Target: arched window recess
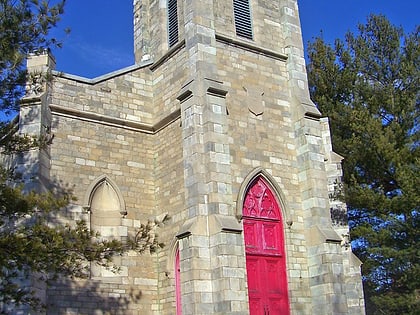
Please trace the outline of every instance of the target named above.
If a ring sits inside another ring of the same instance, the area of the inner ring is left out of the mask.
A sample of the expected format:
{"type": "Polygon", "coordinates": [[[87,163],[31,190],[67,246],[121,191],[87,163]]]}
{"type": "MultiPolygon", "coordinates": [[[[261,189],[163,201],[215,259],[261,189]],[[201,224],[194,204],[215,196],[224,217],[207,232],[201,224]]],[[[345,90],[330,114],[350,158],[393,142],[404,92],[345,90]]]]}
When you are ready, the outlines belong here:
{"type": "MultiPolygon", "coordinates": [[[[249,173],[244,180],[240,188],[238,195],[236,214],[238,221],[242,221],[243,217],[247,212],[244,208],[246,206],[246,202],[245,198],[250,188],[254,184],[256,180],[261,179],[263,180],[263,185],[267,185],[267,187],[274,195],[274,197],[280,207],[279,208],[278,218],[283,218],[283,220],[287,225],[288,229],[292,226],[293,222],[286,203],[285,198],[282,193],[281,189],[274,178],[267,171],[260,167],[258,167],[249,173]]],[[[266,215],[270,216],[277,215],[273,212],[269,213],[262,213],[262,215],[266,215]]],[[[251,216],[253,215],[249,213],[251,216]]]]}
{"type": "Polygon", "coordinates": [[[85,195],[83,209],[91,213],[92,209],[92,205],[99,207],[104,210],[118,210],[121,216],[124,217],[127,215],[127,211],[123,197],[118,187],[115,182],[106,175],[102,175],[92,182],[88,188],[85,195]]]}

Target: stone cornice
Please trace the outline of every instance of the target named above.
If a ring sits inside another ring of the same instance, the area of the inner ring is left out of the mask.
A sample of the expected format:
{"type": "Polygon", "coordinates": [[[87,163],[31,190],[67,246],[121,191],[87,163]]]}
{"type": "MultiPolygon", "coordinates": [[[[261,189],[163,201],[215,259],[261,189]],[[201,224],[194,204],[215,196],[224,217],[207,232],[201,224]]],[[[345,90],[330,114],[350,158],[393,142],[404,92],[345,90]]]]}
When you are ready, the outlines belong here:
{"type": "Polygon", "coordinates": [[[132,131],[150,134],[155,134],[174,122],[180,118],[180,109],[178,109],[168,115],[156,123],[154,124],[147,124],[139,122],[132,121],[91,112],[84,111],[73,109],[67,108],[62,106],[50,104],[50,108],[52,113],[56,115],[99,124],[107,126],[119,128],[132,131]]]}
{"type": "Polygon", "coordinates": [[[216,34],[216,40],[223,43],[233,46],[239,47],[248,51],[258,54],[266,56],[270,58],[276,59],[278,60],[285,61],[289,58],[288,57],[287,55],[263,48],[252,43],[242,40],[234,38],[229,37],[225,35],[220,34],[216,34]]]}
{"type": "Polygon", "coordinates": [[[135,71],[139,69],[145,68],[153,64],[153,60],[148,60],[143,62],[117,70],[95,78],[91,79],[58,71],[54,70],[51,72],[54,76],[63,78],[78,82],[87,84],[91,85],[95,85],[113,78],[135,71]]]}

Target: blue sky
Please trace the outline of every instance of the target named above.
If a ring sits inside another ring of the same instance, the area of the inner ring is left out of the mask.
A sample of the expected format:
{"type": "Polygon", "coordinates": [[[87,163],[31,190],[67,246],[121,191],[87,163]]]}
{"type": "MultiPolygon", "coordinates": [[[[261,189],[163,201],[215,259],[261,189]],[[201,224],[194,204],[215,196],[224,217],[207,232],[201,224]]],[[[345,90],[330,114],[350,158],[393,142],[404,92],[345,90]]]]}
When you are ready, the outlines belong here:
{"type": "MultiPolygon", "coordinates": [[[[134,64],[132,20],[132,0],[68,0],[65,9],[65,13],[58,29],[54,30],[53,35],[63,40],[63,48],[52,51],[57,61],[57,70],[85,77],[92,78],[134,64]],[[69,27],[71,31],[70,35],[64,35],[62,28],[69,27]]],[[[371,13],[384,14],[394,25],[402,25],[406,32],[413,30],[415,25],[419,25],[420,0],[413,0],[298,0],[304,43],[319,35],[322,30],[325,41],[332,42],[336,38],[342,38],[348,30],[355,30],[357,24],[366,22],[366,17],[371,13]]]]}

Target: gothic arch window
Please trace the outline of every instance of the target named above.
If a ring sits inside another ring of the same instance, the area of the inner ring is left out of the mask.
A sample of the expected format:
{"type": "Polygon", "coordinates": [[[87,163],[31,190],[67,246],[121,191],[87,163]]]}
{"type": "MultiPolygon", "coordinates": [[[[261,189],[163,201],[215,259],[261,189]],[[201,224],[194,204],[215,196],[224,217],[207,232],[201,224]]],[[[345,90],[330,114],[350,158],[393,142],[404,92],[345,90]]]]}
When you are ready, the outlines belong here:
{"type": "Polygon", "coordinates": [[[245,38],[249,39],[253,39],[252,25],[251,18],[251,9],[249,0],[233,0],[233,6],[234,16],[236,35],[245,38]]]}
{"type": "Polygon", "coordinates": [[[125,206],[120,192],[116,184],[106,176],[101,176],[92,184],[89,190],[88,204],[88,208],[91,214],[90,218],[91,228],[99,232],[101,236],[106,238],[121,237],[119,227],[121,224],[121,217],[126,214],[125,211],[125,206]]]}
{"type": "Polygon", "coordinates": [[[118,227],[120,224],[120,206],[117,195],[115,191],[111,185],[105,180],[98,185],[93,193],[90,206],[91,218],[91,225],[93,229],[99,231],[102,237],[113,237],[117,236],[118,232],[118,227]]]}
{"type": "Polygon", "coordinates": [[[167,3],[168,25],[168,41],[169,47],[173,46],[177,43],[179,39],[178,24],[178,13],[177,0],[168,0],[167,3]]]}
{"type": "Polygon", "coordinates": [[[250,311],[250,315],[261,314],[290,314],[290,307],[288,297],[288,293],[286,265],[286,257],[284,239],[283,220],[281,206],[272,187],[263,176],[258,175],[248,184],[243,200],[242,209],[246,258],[246,263],[250,311]]]}
{"type": "MultiPolygon", "coordinates": [[[[101,238],[106,239],[120,239],[127,236],[127,232],[122,225],[121,217],[126,214],[124,201],[118,187],[111,179],[106,176],[101,176],[92,183],[85,198],[90,215],[90,226],[92,230],[99,232],[101,238]]],[[[120,274],[115,274],[109,271],[105,268],[95,264],[91,264],[91,273],[92,277],[118,277],[120,274]]],[[[117,261],[113,262],[117,265],[121,264],[117,261]]]]}
{"type": "Polygon", "coordinates": [[[285,196],[283,194],[280,187],[275,179],[265,169],[261,167],[257,167],[250,172],[244,179],[238,193],[237,207],[236,212],[236,216],[240,219],[243,215],[243,207],[246,194],[249,189],[251,184],[259,177],[263,179],[267,184],[270,189],[274,194],[279,206],[281,216],[283,221],[289,226],[293,224],[293,221],[289,212],[285,196]]]}

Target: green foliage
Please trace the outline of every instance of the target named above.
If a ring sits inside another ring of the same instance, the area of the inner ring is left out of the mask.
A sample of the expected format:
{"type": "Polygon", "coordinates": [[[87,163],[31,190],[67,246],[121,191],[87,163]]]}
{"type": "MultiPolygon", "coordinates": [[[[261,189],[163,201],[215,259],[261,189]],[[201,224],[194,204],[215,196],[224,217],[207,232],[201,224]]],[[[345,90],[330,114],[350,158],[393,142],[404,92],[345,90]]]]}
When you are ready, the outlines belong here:
{"type": "Polygon", "coordinates": [[[13,188],[6,182],[10,179],[10,175],[3,171],[0,183],[0,222],[1,226],[0,235],[0,291],[0,303],[29,304],[33,307],[39,307],[39,302],[31,293],[30,288],[22,288],[19,281],[35,275],[45,280],[61,275],[68,275],[78,277],[84,277],[88,275],[86,262],[94,261],[103,266],[111,266],[112,256],[123,253],[124,249],[123,244],[116,240],[102,241],[98,239],[96,233],[89,230],[84,221],[77,221],[75,226],[61,225],[54,221],[54,213],[68,204],[70,195],[64,193],[60,198],[51,193],[39,194],[33,193],[23,194],[20,187],[13,188]]]}
{"type": "Polygon", "coordinates": [[[68,205],[72,198],[71,193],[63,192],[58,195],[50,192],[39,194],[32,192],[24,194],[21,187],[10,187],[10,179],[14,176],[0,168],[0,304],[27,304],[36,309],[42,306],[29,288],[22,288],[20,281],[36,276],[42,281],[47,281],[58,276],[68,276],[82,278],[89,276],[90,266],[87,262],[94,262],[115,272],[120,271],[112,262],[113,257],[120,255],[129,250],[133,250],[141,254],[147,251],[152,253],[164,246],[155,234],[155,228],[159,225],[164,224],[169,217],[165,217],[161,222],[155,221],[149,221],[138,228],[133,236],[128,238],[126,242],[115,239],[103,239],[97,232],[90,230],[84,221],[76,221],[74,225],[63,224],[58,221],[56,215],[59,210],[68,205]]]}
{"type": "Polygon", "coordinates": [[[57,40],[48,36],[50,29],[56,26],[59,21],[64,9],[65,0],[59,1],[54,5],[50,5],[50,1],[26,0],[0,0],[0,50],[1,54],[0,65],[0,110],[8,112],[12,112],[18,109],[19,101],[23,94],[27,75],[25,65],[26,58],[29,53],[39,53],[44,51],[53,45],[58,46],[62,45],[57,40]]]}
{"type": "Polygon", "coordinates": [[[156,226],[164,223],[168,218],[164,218],[162,222],[150,221],[140,226],[134,235],[125,242],[115,239],[102,239],[98,233],[89,229],[84,220],[76,221],[74,225],[62,224],[56,219],[56,213],[71,201],[72,197],[70,193],[63,192],[59,195],[51,193],[38,194],[34,192],[23,194],[21,187],[11,187],[9,182],[12,177],[10,173],[0,168],[0,304],[27,304],[36,309],[42,306],[31,290],[21,286],[21,280],[36,276],[38,280],[47,281],[58,276],[68,276],[82,278],[89,276],[90,265],[86,262],[94,262],[115,272],[120,271],[112,262],[113,257],[120,255],[129,250],[134,250],[139,253],[152,252],[163,247],[155,234],[156,226]]]}
{"type": "Polygon", "coordinates": [[[419,26],[411,33],[405,34],[402,28],[393,26],[384,16],[370,15],[365,25],[359,25],[357,34],[347,33],[344,40],[337,39],[333,46],[327,44],[320,38],[316,38],[309,46],[308,75],[311,97],[323,114],[330,117],[334,150],[345,158],[343,162],[345,199],[348,206],[349,220],[354,250],[363,261],[363,272],[368,313],[377,314],[415,314],[420,307],[419,291],[420,287],[419,226],[420,185],[419,124],[420,49],[419,26]]]}

